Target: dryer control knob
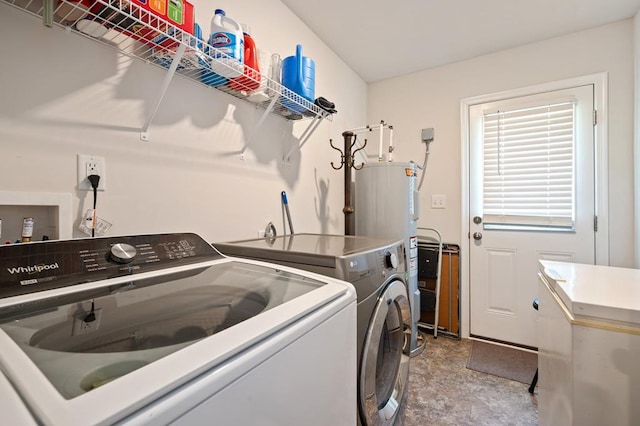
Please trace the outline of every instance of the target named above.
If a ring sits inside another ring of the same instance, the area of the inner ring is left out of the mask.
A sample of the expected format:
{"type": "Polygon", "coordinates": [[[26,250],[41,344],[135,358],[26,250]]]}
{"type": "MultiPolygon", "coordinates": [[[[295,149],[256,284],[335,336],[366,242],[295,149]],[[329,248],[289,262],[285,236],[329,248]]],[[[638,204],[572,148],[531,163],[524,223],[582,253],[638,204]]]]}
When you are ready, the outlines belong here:
{"type": "Polygon", "coordinates": [[[131,262],[136,257],[137,251],[134,247],[128,244],[124,243],[117,243],[112,246],[109,255],[110,259],[117,263],[123,264],[131,262]]]}
{"type": "Polygon", "coordinates": [[[388,268],[397,268],[398,264],[398,258],[396,254],[394,253],[388,252],[385,256],[385,263],[388,268]]]}

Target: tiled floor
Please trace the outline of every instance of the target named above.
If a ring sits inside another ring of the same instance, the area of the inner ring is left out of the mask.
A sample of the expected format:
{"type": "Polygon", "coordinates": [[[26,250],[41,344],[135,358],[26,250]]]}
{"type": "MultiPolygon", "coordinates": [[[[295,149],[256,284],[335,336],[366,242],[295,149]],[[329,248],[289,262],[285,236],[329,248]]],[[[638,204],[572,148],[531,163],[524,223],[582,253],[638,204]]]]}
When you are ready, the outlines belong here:
{"type": "Polygon", "coordinates": [[[459,340],[441,336],[436,339],[429,335],[424,352],[410,361],[410,380],[406,406],[398,423],[403,426],[474,425],[538,425],[537,397],[528,393],[529,385],[474,371],[466,368],[472,341],[467,339],[459,340]]]}

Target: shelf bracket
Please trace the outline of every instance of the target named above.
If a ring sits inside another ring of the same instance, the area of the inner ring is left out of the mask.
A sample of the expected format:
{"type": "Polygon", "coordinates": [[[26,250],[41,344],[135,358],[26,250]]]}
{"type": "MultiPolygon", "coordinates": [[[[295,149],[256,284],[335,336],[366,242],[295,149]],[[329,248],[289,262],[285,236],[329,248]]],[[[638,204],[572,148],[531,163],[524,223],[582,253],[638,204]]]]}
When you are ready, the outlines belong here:
{"type": "Polygon", "coordinates": [[[273,109],[279,96],[275,95],[272,99],[262,116],[256,125],[254,132],[250,139],[246,142],[243,148],[240,153],[240,157],[243,161],[245,159],[244,154],[250,143],[259,132],[260,128],[266,119],[273,109]]]}
{"type": "Polygon", "coordinates": [[[149,139],[148,129],[155,116],[164,97],[184,53],[186,49],[187,45],[183,43],[180,43],[169,69],[164,78],[163,83],[160,89],[159,95],[154,106],[149,116],[143,126],[140,137],[144,141],[148,141],[149,139]]]}
{"type": "Polygon", "coordinates": [[[301,150],[304,145],[308,140],[311,135],[316,129],[323,120],[326,114],[321,113],[321,115],[316,117],[315,119],[311,121],[305,130],[300,137],[300,143],[290,149],[288,153],[283,157],[283,162],[288,163],[290,159],[291,154],[297,149],[301,150]]]}
{"type": "Polygon", "coordinates": [[[44,0],[43,9],[43,24],[48,27],[52,27],[53,25],[53,18],[54,4],[55,0],[44,0]]]}

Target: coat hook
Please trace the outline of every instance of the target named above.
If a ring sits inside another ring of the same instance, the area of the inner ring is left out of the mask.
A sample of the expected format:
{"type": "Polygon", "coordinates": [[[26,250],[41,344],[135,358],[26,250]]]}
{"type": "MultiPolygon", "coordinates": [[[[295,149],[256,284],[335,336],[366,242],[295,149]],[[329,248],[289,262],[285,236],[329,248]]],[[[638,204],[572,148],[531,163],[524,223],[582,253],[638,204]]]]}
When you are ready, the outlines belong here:
{"type": "Polygon", "coordinates": [[[343,152],[338,148],[333,145],[332,140],[331,138],[329,141],[331,147],[341,153],[341,160],[340,165],[336,167],[334,164],[334,162],[331,162],[331,164],[332,168],[336,170],[340,170],[344,164],[345,162],[345,157],[343,152]]]}
{"type": "Polygon", "coordinates": [[[365,139],[362,147],[356,149],[352,152],[352,148],[356,145],[357,139],[357,135],[353,135],[353,142],[349,143],[345,137],[345,151],[342,150],[333,145],[332,139],[329,140],[331,147],[339,152],[341,156],[340,164],[337,167],[332,161],[331,164],[332,168],[336,170],[340,170],[346,163],[347,167],[352,168],[356,170],[360,170],[363,166],[364,162],[360,166],[355,166],[355,154],[359,151],[363,150],[367,144],[367,139],[365,139]]]}

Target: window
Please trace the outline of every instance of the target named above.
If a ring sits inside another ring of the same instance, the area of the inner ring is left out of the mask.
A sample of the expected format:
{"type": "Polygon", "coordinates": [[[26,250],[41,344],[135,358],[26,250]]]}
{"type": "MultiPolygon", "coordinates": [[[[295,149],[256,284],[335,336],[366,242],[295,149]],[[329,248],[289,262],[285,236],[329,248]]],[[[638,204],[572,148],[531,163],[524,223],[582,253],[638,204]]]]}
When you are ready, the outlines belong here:
{"type": "Polygon", "coordinates": [[[546,104],[483,112],[483,150],[484,154],[483,175],[483,217],[485,228],[554,228],[560,230],[573,230],[575,223],[575,102],[571,98],[546,104]]]}

